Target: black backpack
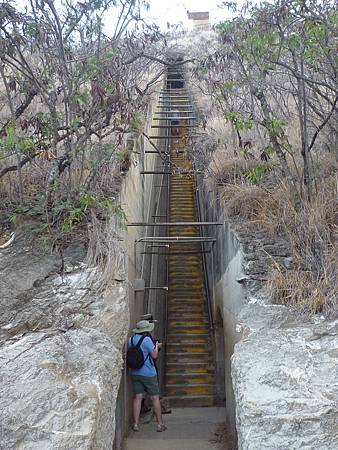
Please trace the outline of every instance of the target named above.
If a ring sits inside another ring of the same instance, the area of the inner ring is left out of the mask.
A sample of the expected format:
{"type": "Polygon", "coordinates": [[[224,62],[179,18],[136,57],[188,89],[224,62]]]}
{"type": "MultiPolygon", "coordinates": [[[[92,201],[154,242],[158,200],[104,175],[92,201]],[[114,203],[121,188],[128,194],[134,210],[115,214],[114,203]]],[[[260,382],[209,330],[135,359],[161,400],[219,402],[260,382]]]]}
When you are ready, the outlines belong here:
{"type": "Polygon", "coordinates": [[[143,341],[146,336],[142,336],[139,340],[136,345],[133,344],[133,340],[134,336],[132,336],[131,339],[131,344],[132,346],[127,350],[126,363],[128,368],[133,369],[140,369],[144,364],[149,356],[149,353],[145,359],[144,358],[143,352],[141,348],[140,348],[143,341]]]}

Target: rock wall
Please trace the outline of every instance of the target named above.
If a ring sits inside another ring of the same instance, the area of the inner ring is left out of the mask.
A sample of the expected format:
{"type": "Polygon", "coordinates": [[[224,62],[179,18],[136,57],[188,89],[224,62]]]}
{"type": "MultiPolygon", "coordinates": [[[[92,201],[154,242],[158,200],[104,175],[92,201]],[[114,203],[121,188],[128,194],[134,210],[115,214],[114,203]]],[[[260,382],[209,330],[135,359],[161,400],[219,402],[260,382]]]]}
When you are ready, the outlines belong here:
{"type": "MultiPolygon", "coordinates": [[[[114,420],[115,403],[121,375],[122,362],[121,351],[124,344],[129,318],[125,281],[117,282],[101,294],[92,289],[92,281],[96,272],[83,264],[85,249],[78,244],[68,248],[64,253],[64,261],[56,255],[47,254],[31,233],[30,227],[25,227],[18,234],[13,244],[0,252],[0,307],[2,313],[0,317],[0,353],[1,367],[0,390],[0,448],[8,450],[15,449],[35,450],[62,449],[112,449],[115,425],[114,420]]],[[[121,260],[123,265],[124,256],[121,248],[121,260]]]]}
{"type": "Polygon", "coordinates": [[[238,437],[238,449],[243,450],[287,450],[310,449],[330,450],[337,447],[338,399],[338,321],[330,321],[318,316],[306,321],[295,316],[287,307],[269,304],[269,299],[264,291],[264,285],[270,266],[276,261],[287,268],[292,262],[285,242],[267,237],[264,233],[247,231],[239,221],[228,223],[216,195],[200,187],[203,220],[224,222],[223,226],[216,229],[205,228],[205,234],[216,236],[217,240],[213,250],[214,271],[209,270],[209,285],[212,289],[213,310],[216,326],[216,339],[221,315],[224,337],[223,342],[218,338],[216,344],[216,353],[224,353],[224,368],[227,420],[232,427],[236,426],[238,437]]]}
{"type": "Polygon", "coordinates": [[[330,450],[337,447],[338,399],[338,321],[302,324],[290,318],[284,308],[276,306],[252,306],[244,309],[239,319],[243,325],[243,330],[246,337],[237,344],[232,359],[232,376],[236,402],[236,414],[239,449],[252,450],[276,449],[281,450],[330,450]]]}
{"type": "MultiPolygon", "coordinates": [[[[17,232],[14,242],[5,249],[0,249],[0,363],[0,449],[48,450],[53,449],[105,450],[120,449],[129,424],[131,399],[129,381],[123,363],[127,334],[144,312],[158,313],[158,306],[142,292],[135,291],[135,279],[144,278],[146,287],[151,285],[151,257],[144,254],[146,246],[141,244],[135,247],[135,242],[142,237],[151,235],[152,229],[148,227],[131,227],[124,232],[120,229],[123,245],[117,238],[110,260],[115,258],[120,264],[116,278],[111,273],[111,283],[102,293],[93,285],[98,275],[96,268],[87,267],[85,263],[86,249],[78,240],[63,251],[63,257],[57,254],[50,254],[32,232],[33,226],[27,225],[17,232]]],[[[148,222],[161,212],[158,207],[159,190],[156,186],[164,183],[160,175],[142,175],[141,171],[153,171],[159,163],[159,157],[153,152],[154,148],[144,136],[130,136],[130,169],[122,174],[119,198],[120,204],[130,222],[148,222]]],[[[145,126],[146,134],[155,135],[157,130],[151,130],[153,113],[158,94],[154,93],[150,99],[145,126]]],[[[163,141],[155,141],[159,148],[163,141]]]]}

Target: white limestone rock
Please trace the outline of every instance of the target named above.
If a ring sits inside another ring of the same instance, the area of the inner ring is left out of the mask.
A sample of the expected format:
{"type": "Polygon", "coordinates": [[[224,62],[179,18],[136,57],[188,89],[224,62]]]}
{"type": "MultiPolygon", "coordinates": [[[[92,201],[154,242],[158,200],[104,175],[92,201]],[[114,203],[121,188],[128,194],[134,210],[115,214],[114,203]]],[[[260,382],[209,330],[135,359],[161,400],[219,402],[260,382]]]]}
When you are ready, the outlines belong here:
{"type": "MultiPolygon", "coordinates": [[[[282,318],[280,307],[276,308],[276,320],[272,319],[274,311],[272,307],[256,307],[251,316],[258,318],[257,328],[251,323],[251,333],[236,345],[232,361],[232,378],[236,402],[236,422],[240,450],[331,450],[337,447],[338,401],[338,321],[315,324],[308,323],[303,325],[295,322],[286,323],[282,318]],[[268,326],[262,326],[264,314],[267,318],[268,326]]],[[[244,317],[250,316],[246,310],[244,317]]]]}
{"type": "Polygon", "coordinates": [[[122,351],[128,329],[129,316],[125,283],[117,283],[102,294],[93,291],[91,281],[94,271],[67,257],[67,273],[61,277],[57,272],[61,269],[59,257],[40,253],[41,249],[35,249],[25,237],[17,240],[7,249],[0,254],[0,305],[1,309],[0,326],[0,449],[9,450],[82,450],[89,449],[112,450],[115,431],[115,407],[122,369],[122,351]]]}

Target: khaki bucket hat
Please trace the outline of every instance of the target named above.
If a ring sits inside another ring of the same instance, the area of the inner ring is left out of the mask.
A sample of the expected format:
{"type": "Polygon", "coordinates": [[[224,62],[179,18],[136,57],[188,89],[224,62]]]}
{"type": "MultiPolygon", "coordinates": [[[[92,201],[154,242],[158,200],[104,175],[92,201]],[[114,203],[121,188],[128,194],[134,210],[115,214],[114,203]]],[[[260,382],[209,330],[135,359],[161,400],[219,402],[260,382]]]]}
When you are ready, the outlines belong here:
{"type": "Polygon", "coordinates": [[[147,320],[142,320],[137,323],[136,328],[133,329],[133,332],[136,333],[150,332],[153,331],[154,327],[154,323],[152,323],[147,320]]]}

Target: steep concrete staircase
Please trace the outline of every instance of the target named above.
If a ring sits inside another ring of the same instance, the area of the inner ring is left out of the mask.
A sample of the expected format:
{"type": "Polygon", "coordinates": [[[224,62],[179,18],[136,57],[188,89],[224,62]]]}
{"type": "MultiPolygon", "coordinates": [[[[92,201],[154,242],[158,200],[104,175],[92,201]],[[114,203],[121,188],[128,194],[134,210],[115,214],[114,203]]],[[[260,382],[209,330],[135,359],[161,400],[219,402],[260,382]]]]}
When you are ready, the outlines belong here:
{"type": "MultiPolygon", "coordinates": [[[[202,250],[200,242],[196,242],[201,233],[197,225],[178,225],[169,227],[169,237],[185,238],[183,243],[178,241],[170,244],[168,267],[169,271],[169,285],[167,315],[166,370],[165,379],[165,394],[170,400],[171,406],[211,406],[215,404],[215,381],[212,346],[202,259],[202,250]]],[[[197,212],[195,185],[192,163],[189,157],[188,120],[182,119],[179,128],[171,130],[170,151],[171,167],[169,205],[169,216],[170,222],[197,222],[199,218],[197,212]]],[[[185,91],[181,89],[176,91],[171,89],[170,97],[173,104],[177,98],[182,111],[191,103],[188,97],[184,100],[185,91]]],[[[166,99],[170,96],[166,93],[166,99]]]]}

